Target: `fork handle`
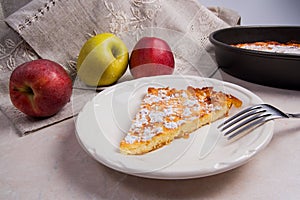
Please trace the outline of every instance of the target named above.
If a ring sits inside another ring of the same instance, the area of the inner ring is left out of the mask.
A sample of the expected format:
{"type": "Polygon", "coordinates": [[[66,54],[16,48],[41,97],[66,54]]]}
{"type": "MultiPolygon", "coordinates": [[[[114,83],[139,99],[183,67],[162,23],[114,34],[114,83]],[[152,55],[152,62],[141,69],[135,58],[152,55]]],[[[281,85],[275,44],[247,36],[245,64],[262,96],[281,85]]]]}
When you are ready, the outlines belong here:
{"type": "Polygon", "coordinates": [[[291,118],[300,118],[300,113],[298,114],[286,114],[291,118]]]}

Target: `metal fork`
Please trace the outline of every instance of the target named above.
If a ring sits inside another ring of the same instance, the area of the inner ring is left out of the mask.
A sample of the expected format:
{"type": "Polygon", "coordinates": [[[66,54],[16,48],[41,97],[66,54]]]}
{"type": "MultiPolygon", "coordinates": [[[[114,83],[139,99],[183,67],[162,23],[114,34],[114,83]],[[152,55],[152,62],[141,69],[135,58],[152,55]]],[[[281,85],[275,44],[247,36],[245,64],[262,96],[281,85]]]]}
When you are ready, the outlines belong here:
{"type": "Polygon", "coordinates": [[[281,118],[300,118],[300,114],[293,114],[285,113],[276,108],[275,107],[268,104],[259,104],[251,107],[247,108],[236,114],[218,126],[218,128],[222,133],[223,131],[224,136],[228,136],[228,139],[231,139],[247,131],[247,130],[251,130],[270,120],[281,118]]]}

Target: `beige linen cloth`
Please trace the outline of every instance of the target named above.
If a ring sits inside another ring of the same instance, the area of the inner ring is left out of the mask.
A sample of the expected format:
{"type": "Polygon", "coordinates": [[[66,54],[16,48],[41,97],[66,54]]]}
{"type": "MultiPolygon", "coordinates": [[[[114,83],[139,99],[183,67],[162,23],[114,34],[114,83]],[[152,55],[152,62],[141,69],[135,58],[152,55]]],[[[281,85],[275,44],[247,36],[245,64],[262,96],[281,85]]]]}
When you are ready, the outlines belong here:
{"type": "MultiPolygon", "coordinates": [[[[82,46],[89,37],[98,33],[109,32],[116,34],[127,44],[130,52],[134,43],[144,35],[158,36],[177,44],[172,46],[175,50],[176,74],[194,74],[208,77],[217,69],[216,65],[211,65],[209,61],[205,61],[207,57],[200,63],[196,53],[192,52],[190,44],[196,44],[198,48],[211,52],[211,45],[208,39],[209,34],[218,29],[238,24],[239,18],[238,14],[230,10],[217,8],[208,9],[195,0],[79,0],[34,0],[5,18],[5,22],[14,30],[2,37],[0,45],[0,90],[1,110],[12,122],[22,135],[24,135],[67,119],[77,114],[86,102],[86,97],[95,95],[95,91],[73,90],[72,101],[65,106],[59,113],[52,117],[45,119],[35,119],[28,117],[21,113],[11,104],[8,93],[8,82],[10,74],[18,65],[26,61],[41,58],[49,59],[62,64],[74,79],[76,75],[76,59],[82,46]],[[193,62],[192,67],[186,67],[186,60],[193,62]],[[188,52],[185,56],[183,52],[188,52]],[[207,66],[203,63],[208,62],[207,66]]],[[[121,81],[131,79],[131,75],[127,73],[121,81]]]]}

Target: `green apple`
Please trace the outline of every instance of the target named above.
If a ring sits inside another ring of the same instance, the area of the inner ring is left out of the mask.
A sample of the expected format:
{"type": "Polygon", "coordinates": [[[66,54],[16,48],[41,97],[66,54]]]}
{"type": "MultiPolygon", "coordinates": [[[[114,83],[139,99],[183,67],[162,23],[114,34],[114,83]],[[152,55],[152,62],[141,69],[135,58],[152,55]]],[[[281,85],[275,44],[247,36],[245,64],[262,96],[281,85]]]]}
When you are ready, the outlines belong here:
{"type": "Polygon", "coordinates": [[[126,70],[128,65],[129,55],[128,50],[126,46],[121,39],[113,34],[109,33],[102,33],[92,37],[84,44],[82,48],[78,57],[77,64],[77,74],[82,81],[86,84],[90,86],[105,86],[110,85],[114,83],[124,74],[126,70]]]}

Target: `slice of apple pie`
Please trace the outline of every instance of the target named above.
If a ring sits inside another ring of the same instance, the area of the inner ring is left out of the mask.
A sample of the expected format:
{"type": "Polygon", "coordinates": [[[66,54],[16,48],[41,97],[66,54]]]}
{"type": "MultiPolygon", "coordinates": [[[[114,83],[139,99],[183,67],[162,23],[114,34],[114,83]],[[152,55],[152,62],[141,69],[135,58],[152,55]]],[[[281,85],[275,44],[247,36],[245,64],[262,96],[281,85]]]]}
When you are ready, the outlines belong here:
{"type": "Polygon", "coordinates": [[[120,151],[124,154],[131,154],[135,155],[139,154],[143,154],[154,150],[172,142],[175,138],[184,137],[188,137],[188,135],[202,126],[208,124],[226,116],[232,106],[240,107],[242,105],[242,101],[231,95],[220,92],[214,91],[212,87],[196,88],[188,86],[186,90],[180,90],[173,88],[148,88],[148,92],[143,99],[137,113],[127,134],[120,144],[120,151]]]}

